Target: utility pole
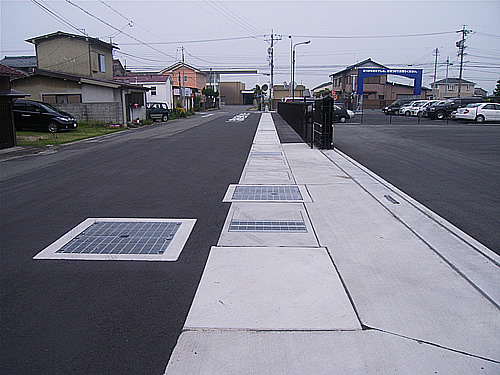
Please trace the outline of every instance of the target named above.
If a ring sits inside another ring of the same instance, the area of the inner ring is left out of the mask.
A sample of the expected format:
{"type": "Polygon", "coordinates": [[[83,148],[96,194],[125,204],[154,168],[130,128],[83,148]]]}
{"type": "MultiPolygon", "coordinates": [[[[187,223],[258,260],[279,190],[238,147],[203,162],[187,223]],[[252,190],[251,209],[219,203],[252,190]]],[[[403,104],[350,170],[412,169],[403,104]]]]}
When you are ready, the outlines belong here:
{"type": "Polygon", "coordinates": [[[454,64],[452,63],[450,63],[449,60],[449,56],[447,57],[446,66],[446,72],[445,89],[445,94],[444,98],[445,100],[447,95],[448,89],[448,78],[449,66],[454,64]]]}
{"type": "Polygon", "coordinates": [[[274,87],[274,48],[275,42],[276,42],[282,39],[281,35],[274,34],[274,30],[271,30],[271,32],[270,39],[265,40],[269,42],[270,42],[270,46],[268,49],[270,65],[270,90],[269,94],[270,102],[270,109],[273,109],[274,87]]]}
{"type": "Polygon", "coordinates": [[[182,102],[182,108],[185,109],[185,68],[184,63],[185,65],[184,51],[184,47],[181,47],[182,53],[182,90],[181,94],[182,102]]]}
{"type": "Polygon", "coordinates": [[[437,70],[438,60],[439,50],[437,47],[435,50],[435,58],[434,75],[434,88],[437,80],[437,70]]]}
{"type": "Polygon", "coordinates": [[[465,53],[464,52],[466,48],[465,43],[465,39],[468,34],[472,32],[472,30],[467,30],[465,24],[462,29],[456,32],[462,34],[462,36],[461,40],[456,43],[457,48],[458,47],[459,51],[458,55],[460,56],[460,63],[459,80],[458,97],[462,96],[461,95],[462,78],[463,68],[463,58],[465,53]]]}

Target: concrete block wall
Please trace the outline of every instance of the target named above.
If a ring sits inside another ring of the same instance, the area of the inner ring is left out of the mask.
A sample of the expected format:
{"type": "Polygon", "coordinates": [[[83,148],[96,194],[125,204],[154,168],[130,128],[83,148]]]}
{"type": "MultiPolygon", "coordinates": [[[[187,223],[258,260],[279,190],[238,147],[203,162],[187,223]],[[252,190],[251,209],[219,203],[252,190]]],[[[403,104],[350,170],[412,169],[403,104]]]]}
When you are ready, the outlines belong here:
{"type": "Polygon", "coordinates": [[[77,121],[81,122],[94,121],[98,121],[108,123],[123,124],[123,113],[121,103],[117,102],[101,102],[99,103],[74,103],[56,104],[55,106],[61,110],[69,113],[76,117],[77,121]]]}

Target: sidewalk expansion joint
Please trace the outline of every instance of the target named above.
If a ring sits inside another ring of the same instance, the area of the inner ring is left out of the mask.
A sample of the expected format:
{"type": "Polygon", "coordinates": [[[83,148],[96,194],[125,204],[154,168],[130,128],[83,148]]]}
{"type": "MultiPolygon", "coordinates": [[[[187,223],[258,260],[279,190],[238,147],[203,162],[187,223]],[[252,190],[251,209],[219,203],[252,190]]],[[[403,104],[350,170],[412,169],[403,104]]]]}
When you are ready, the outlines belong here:
{"type": "Polygon", "coordinates": [[[360,315],[357,308],[353,298],[344,280],[340,271],[337,266],[329,249],[327,246],[323,246],[326,250],[328,256],[339,278],[343,288],[351,304],[357,319],[363,331],[364,330],[368,330],[371,328],[365,325],[364,325],[360,317],[360,315]]]}
{"type": "Polygon", "coordinates": [[[275,332],[280,333],[289,333],[304,332],[317,333],[340,332],[359,332],[364,330],[362,329],[261,329],[239,328],[215,328],[192,327],[188,328],[183,328],[182,332],[220,332],[245,332],[260,333],[258,332],[269,333],[275,332]]]}
{"type": "Polygon", "coordinates": [[[409,340],[414,341],[420,344],[424,344],[439,348],[445,350],[460,354],[471,357],[497,364],[500,364],[500,360],[497,360],[470,353],[456,349],[448,347],[435,343],[428,341],[415,338],[393,332],[391,332],[378,328],[370,327],[367,329],[399,337],[405,339],[409,340]]]}
{"type": "MultiPolygon", "coordinates": [[[[385,210],[406,228],[440,258],[452,269],[465,280],[478,292],[498,309],[500,309],[500,305],[477,285],[465,274],[437,249],[417,232],[400,217],[393,212],[386,206],[372,193],[366,188],[355,178],[351,176],[355,184],[357,185],[371,197],[385,210]]],[[[445,226],[411,203],[402,197],[408,204],[409,204],[451,234],[478,252],[487,259],[497,266],[500,266],[496,261],[482,252],[473,245],[450,230],[445,226]]],[[[331,162],[348,175],[350,175],[347,171],[326,155],[325,155],[331,162]]],[[[383,185],[390,190],[394,190],[384,184],[383,185]]],[[[399,195],[395,190],[394,193],[399,195]]],[[[353,162],[347,159],[351,163],[353,162]]],[[[370,174],[369,176],[373,178],[370,174]]]]}
{"type": "MultiPolygon", "coordinates": [[[[337,153],[361,171],[384,186],[384,187],[393,192],[414,208],[458,239],[475,250],[477,252],[499,267],[500,267],[500,263],[487,254],[483,252],[475,245],[453,231],[438,220],[437,220],[427,212],[407,198],[405,192],[399,192],[389,183],[376,175],[366,167],[358,165],[358,163],[347,155],[337,149],[334,151],[337,153]]],[[[370,194],[360,183],[343,168],[329,157],[323,151],[323,153],[331,162],[345,173],[359,186],[378,201],[379,199],[370,194]]],[[[398,219],[400,219],[386,207],[384,206],[390,213],[398,219]]]]}

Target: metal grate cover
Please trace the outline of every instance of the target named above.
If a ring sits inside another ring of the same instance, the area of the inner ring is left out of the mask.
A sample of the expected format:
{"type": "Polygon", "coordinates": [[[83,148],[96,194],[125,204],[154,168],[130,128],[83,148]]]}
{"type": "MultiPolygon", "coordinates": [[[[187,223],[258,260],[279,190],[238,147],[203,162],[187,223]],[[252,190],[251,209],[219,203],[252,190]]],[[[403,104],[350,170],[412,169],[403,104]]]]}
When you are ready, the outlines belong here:
{"type": "Polygon", "coordinates": [[[257,201],[261,200],[272,201],[292,201],[296,200],[299,201],[303,199],[298,186],[236,186],[232,198],[234,200],[246,200],[257,201]]]}
{"type": "Polygon", "coordinates": [[[100,254],[163,254],[167,248],[181,224],[181,222],[101,222],[97,221],[56,252],[59,253],[100,254]]]}
{"type": "Polygon", "coordinates": [[[252,156],[282,156],[282,152],[262,152],[254,151],[249,154],[252,156]]]}
{"type": "Polygon", "coordinates": [[[133,218],[88,218],[38,253],[33,259],[96,260],[114,261],[118,260],[131,261],[176,261],[180,255],[196,223],[197,219],[133,218]]]}
{"type": "Polygon", "coordinates": [[[277,232],[300,233],[307,233],[306,225],[304,221],[272,221],[270,220],[254,221],[232,220],[228,231],[239,232],[277,232]]]}

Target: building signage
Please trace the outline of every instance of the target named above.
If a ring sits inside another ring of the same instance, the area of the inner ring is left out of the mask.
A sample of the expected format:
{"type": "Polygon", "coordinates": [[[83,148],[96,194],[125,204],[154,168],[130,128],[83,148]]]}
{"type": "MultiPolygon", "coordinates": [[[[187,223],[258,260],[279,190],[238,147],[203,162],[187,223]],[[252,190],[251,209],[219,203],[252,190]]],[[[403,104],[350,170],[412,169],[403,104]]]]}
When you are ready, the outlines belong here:
{"type": "Polygon", "coordinates": [[[421,95],[422,77],[423,69],[396,69],[374,68],[362,68],[358,69],[357,94],[362,96],[363,92],[363,82],[364,78],[380,75],[387,75],[387,74],[403,76],[414,80],[414,95],[421,95]]]}

